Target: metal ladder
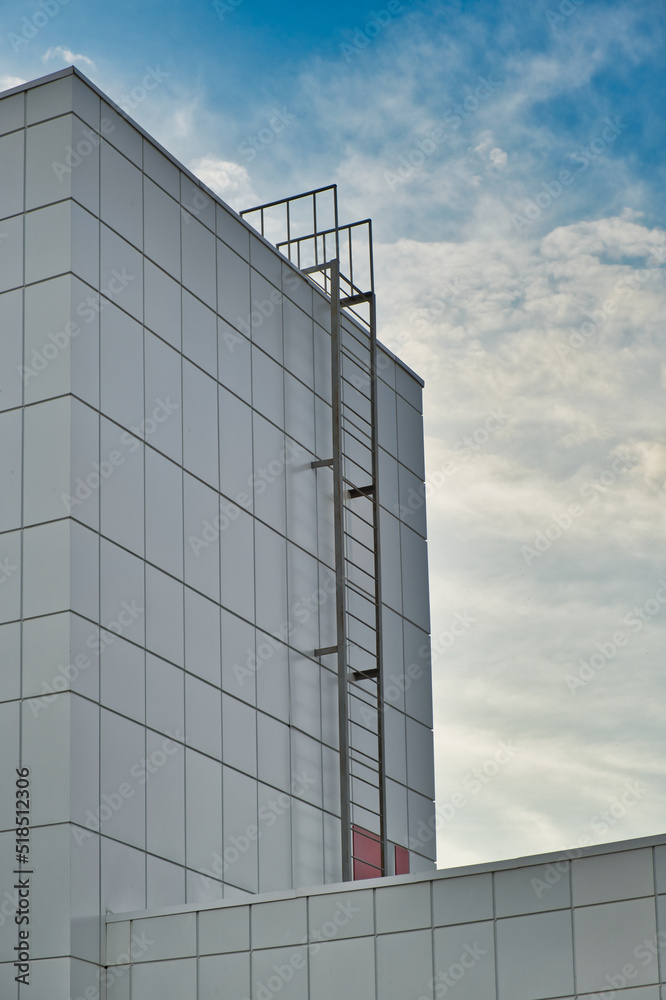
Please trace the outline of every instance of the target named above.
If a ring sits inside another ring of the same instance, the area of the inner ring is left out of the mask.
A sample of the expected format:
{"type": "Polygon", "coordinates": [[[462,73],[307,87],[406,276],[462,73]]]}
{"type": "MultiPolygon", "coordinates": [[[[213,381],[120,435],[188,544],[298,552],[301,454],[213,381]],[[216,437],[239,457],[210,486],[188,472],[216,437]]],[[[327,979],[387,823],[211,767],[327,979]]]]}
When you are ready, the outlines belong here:
{"type": "Polygon", "coordinates": [[[243,211],[242,217],[259,216],[255,228],[328,295],[331,305],[332,453],[311,463],[315,470],[330,469],[333,477],[336,597],[336,645],[313,650],[315,658],[337,657],[340,760],[342,871],[344,881],[373,873],[354,847],[371,836],[378,848],[377,876],[385,874],[388,855],[385,816],[386,790],[383,707],[381,583],[378,480],[376,311],[371,220],[340,227],[338,219],[337,186],[333,185],[243,211]],[[363,261],[355,276],[354,250],[362,243],[363,261]],[[323,216],[328,224],[318,225],[323,216]]]}

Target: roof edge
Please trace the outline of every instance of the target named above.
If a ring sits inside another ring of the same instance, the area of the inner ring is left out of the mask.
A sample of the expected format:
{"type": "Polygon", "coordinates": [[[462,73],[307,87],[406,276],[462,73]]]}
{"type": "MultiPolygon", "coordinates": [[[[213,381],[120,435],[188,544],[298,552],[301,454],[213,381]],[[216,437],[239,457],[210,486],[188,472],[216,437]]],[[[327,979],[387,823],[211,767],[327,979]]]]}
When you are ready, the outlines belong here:
{"type": "Polygon", "coordinates": [[[44,76],[32,81],[28,81],[15,87],[0,91],[0,100],[26,91],[45,84],[52,82],[70,75],[78,75],[93,89],[97,90],[94,84],[90,81],[72,65],[63,69],[44,76]]]}
{"type": "Polygon", "coordinates": [[[349,882],[328,884],[267,893],[248,894],[242,897],[197,904],[187,904],[121,913],[106,913],[106,923],[142,919],[157,916],[194,912],[202,910],[252,905],[256,903],[370,889],[425,882],[431,882],[464,876],[502,871],[624,852],[659,846],[666,846],[666,833],[631,840],[566,849],[559,851],[449,869],[436,869],[411,875],[393,876],[349,882]]]}

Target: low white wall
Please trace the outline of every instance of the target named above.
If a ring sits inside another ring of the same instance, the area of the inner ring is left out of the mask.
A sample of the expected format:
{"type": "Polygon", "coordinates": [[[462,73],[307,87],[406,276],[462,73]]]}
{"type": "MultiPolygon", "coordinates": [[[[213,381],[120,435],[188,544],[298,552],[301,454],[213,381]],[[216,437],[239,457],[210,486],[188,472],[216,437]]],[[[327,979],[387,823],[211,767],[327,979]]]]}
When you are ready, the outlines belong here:
{"type": "Polygon", "coordinates": [[[448,996],[458,1000],[602,1000],[666,1000],[666,942],[666,836],[456,870],[295,891],[287,894],[237,899],[221,904],[107,917],[108,1000],[261,1000],[431,1000],[448,996]]]}

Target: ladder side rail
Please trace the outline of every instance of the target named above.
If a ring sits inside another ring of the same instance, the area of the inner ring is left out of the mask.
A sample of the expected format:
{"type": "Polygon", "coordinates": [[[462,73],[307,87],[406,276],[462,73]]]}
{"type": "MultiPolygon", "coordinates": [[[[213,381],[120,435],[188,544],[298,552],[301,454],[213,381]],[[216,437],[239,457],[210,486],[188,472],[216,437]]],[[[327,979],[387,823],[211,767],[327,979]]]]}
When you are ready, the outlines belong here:
{"type": "Polygon", "coordinates": [[[342,474],[341,424],[340,333],[340,302],[339,263],[337,259],[331,262],[331,362],[332,396],[334,523],[336,588],[336,615],[339,727],[342,866],[342,881],[351,881],[353,877],[352,866],[352,841],[350,767],[349,760],[350,746],[348,702],[345,590],[344,501],[344,486],[342,474]]]}
{"type": "Polygon", "coordinates": [[[372,374],[371,383],[372,426],[373,440],[373,480],[376,489],[371,499],[374,507],[375,565],[376,637],[377,641],[376,654],[378,670],[377,684],[378,692],[378,728],[380,787],[380,811],[382,854],[382,871],[386,874],[388,867],[388,844],[386,814],[387,797],[386,756],[386,742],[384,676],[382,660],[383,656],[383,636],[380,539],[379,472],[378,411],[376,299],[374,292],[374,276],[372,270],[372,242],[370,225],[370,252],[371,276],[373,291],[370,307],[370,345],[372,374]]]}

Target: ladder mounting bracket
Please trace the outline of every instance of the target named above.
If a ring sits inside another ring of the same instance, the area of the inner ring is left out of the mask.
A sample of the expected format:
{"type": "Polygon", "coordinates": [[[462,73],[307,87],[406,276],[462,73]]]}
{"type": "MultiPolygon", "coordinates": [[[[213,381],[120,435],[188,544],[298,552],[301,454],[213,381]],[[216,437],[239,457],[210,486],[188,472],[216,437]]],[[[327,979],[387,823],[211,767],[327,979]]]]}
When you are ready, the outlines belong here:
{"type": "Polygon", "coordinates": [[[371,301],[373,292],[367,292],[365,293],[361,293],[345,297],[341,297],[340,302],[340,306],[343,308],[371,301]]]}
{"type": "Polygon", "coordinates": [[[375,679],[379,677],[379,668],[373,668],[366,671],[352,671],[352,677],[354,681],[366,680],[371,679],[375,679]]]}
{"type": "Polygon", "coordinates": [[[370,484],[370,485],[362,487],[350,489],[347,493],[348,498],[352,499],[355,498],[372,496],[375,492],[375,488],[374,484],[370,484]]]}
{"type": "Polygon", "coordinates": [[[333,646],[325,647],[314,650],[314,656],[317,657],[334,654],[338,652],[338,645],[333,646]]]}

